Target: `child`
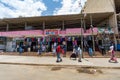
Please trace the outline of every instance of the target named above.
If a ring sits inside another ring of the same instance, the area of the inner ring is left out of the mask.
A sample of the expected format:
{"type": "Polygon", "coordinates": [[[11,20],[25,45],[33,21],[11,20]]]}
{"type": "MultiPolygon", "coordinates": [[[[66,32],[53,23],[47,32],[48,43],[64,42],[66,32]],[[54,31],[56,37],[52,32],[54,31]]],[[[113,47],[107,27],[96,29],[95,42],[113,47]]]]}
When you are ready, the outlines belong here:
{"type": "Polygon", "coordinates": [[[109,62],[114,61],[115,63],[119,63],[118,62],[115,56],[114,46],[112,45],[111,44],[109,52],[111,53],[111,57],[109,61],[109,62]]]}

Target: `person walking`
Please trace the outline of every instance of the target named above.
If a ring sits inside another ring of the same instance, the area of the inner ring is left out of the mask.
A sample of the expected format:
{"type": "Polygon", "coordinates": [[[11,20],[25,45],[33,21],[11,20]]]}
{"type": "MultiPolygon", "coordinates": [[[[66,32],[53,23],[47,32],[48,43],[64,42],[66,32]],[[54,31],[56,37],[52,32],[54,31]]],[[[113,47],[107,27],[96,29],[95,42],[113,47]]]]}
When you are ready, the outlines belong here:
{"type": "Polygon", "coordinates": [[[19,44],[19,54],[21,55],[23,52],[23,44],[19,44]]]}
{"type": "Polygon", "coordinates": [[[19,49],[19,54],[21,55],[23,52],[22,46],[20,46],[19,49]]]}
{"type": "Polygon", "coordinates": [[[92,47],[89,47],[88,50],[89,56],[93,57],[93,51],[92,47]]]}
{"type": "Polygon", "coordinates": [[[67,48],[65,40],[63,43],[63,48],[62,46],[63,52],[63,57],[66,57],[66,54],[67,48]]]}
{"type": "Polygon", "coordinates": [[[106,53],[105,46],[101,46],[101,51],[103,56],[107,54],[106,53]]]}
{"type": "Polygon", "coordinates": [[[109,53],[111,53],[111,57],[109,61],[110,62],[115,61],[113,62],[118,63],[117,58],[115,56],[114,46],[112,44],[110,47],[109,53]]]}
{"type": "Polygon", "coordinates": [[[42,50],[40,45],[38,43],[38,53],[37,51],[38,55],[40,55],[42,54],[42,50]]]}
{"type": "Polygon", "coordinates": [[[78,54],[78,62],[82,62],[82,59],[81,61],[82,57],[82,51],[80,47],[80,45],[77,50],[78,54]]]}
{"type": "Polygon", "coordinates": [[[62,59],[60,55],[62,49],[61,48],[60,44],[58,44],[56,51],[57,52],[56,56],[57,54],[57,58],[56,62],[62,62],[62,59]]]}
{"type": "Polygon", "coordinates": [[[56,45],[55,47],[52,43],[52,52],[55,57],[56,54],[56,45]]]}

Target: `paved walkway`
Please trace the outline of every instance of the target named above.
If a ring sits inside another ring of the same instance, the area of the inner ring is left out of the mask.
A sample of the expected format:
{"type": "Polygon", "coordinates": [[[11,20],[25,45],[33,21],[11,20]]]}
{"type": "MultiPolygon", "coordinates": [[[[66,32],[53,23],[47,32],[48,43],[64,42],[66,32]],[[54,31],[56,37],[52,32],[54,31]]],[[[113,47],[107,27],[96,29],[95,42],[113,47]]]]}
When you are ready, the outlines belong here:
{"type": "Polygon", "coordinates": [[[120,69],[120,59],[119,57],[118,60],[119,63],[110,63],[108,62],[109,58],[88,58],[82,59],[82,62],[78,62],[77,60],[71,60],[68,58],[63,58],[63,62],[57,63],[56,62],[56,57],[43,57],[37,56],[39,57],[35,56],[31,57],[33,56],[12,56],[4,55],[0,55],[0,64],[7,64],[22,65],[31,65],[46,66],[56,66],[71,67],[93,67],[104,68],[102,67],[107,68],[116,68],[120,69]]]}

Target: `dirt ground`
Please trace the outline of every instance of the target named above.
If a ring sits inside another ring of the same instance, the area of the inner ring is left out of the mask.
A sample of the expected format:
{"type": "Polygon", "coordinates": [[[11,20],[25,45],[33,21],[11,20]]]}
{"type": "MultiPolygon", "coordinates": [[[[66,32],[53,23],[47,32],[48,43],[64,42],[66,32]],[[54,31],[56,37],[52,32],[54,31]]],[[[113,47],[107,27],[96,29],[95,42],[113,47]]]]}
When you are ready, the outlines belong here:
{"type": "Polygon", "coordinates": [[[76,69],[78,68],[65,68],[50,66],[52,67],[36,66],[32,66],[18,65],[14,65],[0,64],[0,80],[120,80],[120,69],[94,69],[82,68],[76,69]]]}

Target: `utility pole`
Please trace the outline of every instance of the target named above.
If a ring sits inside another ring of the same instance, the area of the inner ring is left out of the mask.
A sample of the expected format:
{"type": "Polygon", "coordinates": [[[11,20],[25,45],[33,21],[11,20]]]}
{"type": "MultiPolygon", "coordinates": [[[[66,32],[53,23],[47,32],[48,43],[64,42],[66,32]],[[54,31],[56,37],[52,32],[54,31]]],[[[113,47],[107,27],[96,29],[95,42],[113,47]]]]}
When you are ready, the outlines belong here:
{"type": "Polygon", "coordinates": [[[93,28],[93,24],[92,15],[90,15],[90,19],[91,25],[90,25],[92,32],[92,37],[93,49],[93,55],[95,55],[95,44],[94,39],[93,28]]]}
{"type": "MultiPolygon", "coordinates": [[[[82,17],[80,18],[81,20],[81,44],[82,54],[82,58],[84,58],[83,51],[83,18],[82,17]]],[[[81,0],[79,2],[79,6],[81,9],[81,14],[82,16],[82,7],[81,0]]]]}

